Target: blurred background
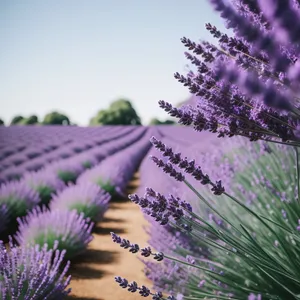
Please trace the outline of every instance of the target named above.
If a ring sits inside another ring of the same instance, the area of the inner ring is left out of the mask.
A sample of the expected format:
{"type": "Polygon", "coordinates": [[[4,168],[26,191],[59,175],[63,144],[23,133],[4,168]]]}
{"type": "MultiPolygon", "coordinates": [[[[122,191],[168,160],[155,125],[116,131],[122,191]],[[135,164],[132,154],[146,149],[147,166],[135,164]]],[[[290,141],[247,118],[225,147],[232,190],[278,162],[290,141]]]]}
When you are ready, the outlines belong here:
{"type": "Polygon", "coordinates": [[[142,124],[147,125],[155,118],[165,122],[166,114],[156,104],[161,99],[177,104],[189,98],[188,90],[172,77],[175,72],[185,73],[188,67],[184,54],[185,49],[180,40],[184,35],[195,41],[202,39],[214,42],[212,37],[205,29],[205,23],[210,22],[223,31],[222,20],[218,17],[207,2],[203,0],[191,0],[188,5],[180,1],[165,0],[141,1],[135,0],[123,1],[119,0],[107,1],[100,0],[78,1],[0,0],[0,81],[1,121],[7,125],[14,123],[29,124],[40,123],[73,124],[84,126],[105,121],[109,123],[107,113],[112,113],[111,103],[121,99],[130,101],[130,103],[122,101],[114,106],[128,108],[132,105],[142,124]]]}

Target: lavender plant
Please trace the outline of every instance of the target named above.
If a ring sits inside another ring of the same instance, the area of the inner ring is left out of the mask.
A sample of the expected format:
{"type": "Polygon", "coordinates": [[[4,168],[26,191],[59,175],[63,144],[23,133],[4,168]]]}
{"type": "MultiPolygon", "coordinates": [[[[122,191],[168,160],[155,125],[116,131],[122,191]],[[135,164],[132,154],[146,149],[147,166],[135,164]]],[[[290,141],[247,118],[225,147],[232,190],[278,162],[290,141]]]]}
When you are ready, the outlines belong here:
{"type": "Polygon", "coordinates": [[[38,192],[41,202],[40,204],[44,205],[48,205],[49,201],[51,200],[52,196],[53,193],[58,192],[65,188],[65,186],[64,182],[51,172],[40,171],[38,172],[29,172],[25,174],[24,175],[23,180],[33,189],[38,192]]]}
{"type": "Polygon", "coordinates": [[[84,217],[94,222],[98,222],[102,219],[104,214],[108,208],[108,205],[111,198],[110,194],[101,189],[98,185],[88,182],[83,184],[72,185],[65,189],[61,192],[54,196],[51,202],[50,206],[51,210],[70,210],[68,211],[76,210],[78,214],[82,213],[84,217]]]}
{"type": "Polygon", "coordinates": [[[299,1],[251,0],[233,1],[209,0],[225,20],[227,27],[233,30],[233,37],[224,34],[211,24],[205,24],[207,28],[219,42],[218,46],[205,42],[198,44],[186,38],[181,39],[183,43],[192,53],[185,54],[195,68],[185,76],[176,73],[175,77],[186,86],[199,98],[196,105],[176,108],[164,101],[159,102],[160,106],[171,115],[179,118],[179,123],[193,127],[197,131],[211,131],[221,137],[240,136],[257,143],[239,142],[225,152],[214,157],[204,156],[196,160],[185,157],[155,138],[150,140],[166,159],[151,156],[152,161],[169,176],[191,191],[177,194],[164,195],[148,187],[143,197],[131,194],[130,199],[141,207],[144,213],[168,230],[160,231],[163,235],[155,247],[156,251],[149,247],[141,247],[112,233],[113,241],[133,253],[138,253],[163,263],[158,269],[154,264],[149,264],[150,275],[161,290],[156,293],[116,276],[116,281],[121,287],[156,300],[167,298],[162,292],[171,293],[170,298],[180,291],[182,299],[244,299],[253,300],[270,299],[274,300],[300,299],[299,264],[300,199],[299,178],[299,137],[298,120],[300,115],[299,102],[300,5],[299,1]],[[172,233],[177,247],[168,247],[172,240],[172,233]]]}
{"type": "Polygon", "coordinates": [[[52,172],[61,180],[66,184],[70,182],[74,183],[79,175],[84,171],[84,168],[82,164],[78,163],[76,164],[69,161],[56,161],[46,168],[46,172],[52,172]]]}
{"type": "Polygon", "coordinates": [[[31,188],[26,185],[25,182],[12,181],[10,182],[4,183],[0,185],[0,205],[5,205],[6,215],[9,219],[10,224],[14,223],[17,217],[21,217],[26,215],[27,211],[31,209],[39,203],[40,199],[38,193],[31,188]]]}
{"type": "Polygon", "coordinates": [[[61,269],[65,251],[61,251],[57,250],[55,245],[54,249],[48,250],[47,245],[41,247],[37,246],[31,247],[17,247],[10,240],[10,245],[9,249],[6,248],[2,241],[0,241],[0,299],[4,300],[9,299],[35,300],[42,299],[63,299],[71,290],[67,288],[70,282],[71,277],[66,275],[70,264],[68,261],[62,269],[61,269]]]}
{"type": "Polygon", "coordinates": [[[71,211],[61,210],[55,210],[51,211],[44,208],[37,207],[30,212],[26,217],[17,219],[19,225],[19,229],[15,236],[15,238],[20,246],[35,245],[39,245],[42,247],[46,242],[50,249],[52,249],[58,241],[58,250],[66,250],[66,258],[68,259],[73,258],[85,251],[86,248],[93,238],[91,232],[94,224],[87,219],[85,219],[83,213],[77,214],[76,210],[71,211]]]}

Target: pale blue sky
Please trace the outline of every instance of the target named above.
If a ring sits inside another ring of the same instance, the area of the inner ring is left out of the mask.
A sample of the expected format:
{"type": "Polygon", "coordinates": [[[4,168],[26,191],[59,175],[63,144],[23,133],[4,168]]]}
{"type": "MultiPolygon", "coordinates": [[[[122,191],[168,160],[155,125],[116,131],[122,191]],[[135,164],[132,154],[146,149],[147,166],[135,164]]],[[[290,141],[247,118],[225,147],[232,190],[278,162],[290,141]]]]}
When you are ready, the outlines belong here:
{"type": "Polygon", "coordinates": [[[15,0],[0,0],[0,117],[7,122],[18,113],[25,116],[36,114],[41,117],[51,110],[57,110],[67,114],[72,121],[80,125],[86,125],[91,117],[101,108],[105,108],[115,99],[122,97],[130,99],[146,124],[152,116],[167,118],[166,114],[158,107],[157,101],[161,99],[176,103],[188,98],[188,90],[173,78],[173,72],[185,72],[186,60],[183,53],[185,49],[180,42],[181,37],[186,36],[194,40],[205,39],[213,40],[203,25],[210,22],[222,29],[223,25],[222,20],[212,10],[207,0],[192,0],[188,1],[170,0],[15,0]]]}

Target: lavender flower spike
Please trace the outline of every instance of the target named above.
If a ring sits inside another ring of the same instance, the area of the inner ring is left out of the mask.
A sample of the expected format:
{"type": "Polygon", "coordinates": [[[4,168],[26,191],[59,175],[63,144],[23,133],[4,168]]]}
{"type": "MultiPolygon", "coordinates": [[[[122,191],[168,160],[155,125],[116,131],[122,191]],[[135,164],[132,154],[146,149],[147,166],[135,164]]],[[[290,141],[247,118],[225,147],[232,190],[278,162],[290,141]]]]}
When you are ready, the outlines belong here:
{"type": "MultiPolygon", "coordinates": [[[[162,294],[161,292],[156,292],[155,294],[150,291],[150,289],[143,285],[142,286],[138,286],[138,284],[134,281],[130,283],[129,284],[128,280],[119,276],[117,276],[116,275],[115,280],[119,285],[121,287],[124,289],[128,288],[127,289],[129,292],[134,293],[138,291],[141,296],[144,297],[152,296],[152,299],[155,300],[161,300],[165,299],[162,294]]],[[[175,298],[170,298],[173,296],[170,296],[166,299],[168,300],[172,300],[175,298]]]]}
{"type": "Polygon", "coordinates": [[[22,219],[18,218],[17,220],[19,224],[19,230],[15,237],[18,243],[22,246],[39,244],[41,246],[47,243],[50,248],[54,247],[57,240],[59,243],[57,248],[61,250],[66,249],[66,258],[69,259],[78,255],[84,251],[93,238],[91,232],[94,224],[85,219],[83,214],[77,214],[76,210],[70,211],[62,211],[56,210],[50,211],[44,208],[37,207],[22,219]]]}
{"type": "Polygon", "coordinates": [[[26,247],[16,247],[10,240],[10,250],[6,249],[2,241],[0,241],[0,299],[22,299],[27,300],[50,299],[62,299],[72,290],[67,288],[70,282],[71,276],[64,279],[68,270],[70,264],[68,261],[62,270],[60,268],[66,251],[60,251],[55,248],[52,250],[48,250],[46,244],[42,248],[38,246],[26,247]]]}
{"type": "Polygon", "coordinates": [[[108,207],[109,202],[111,198],[110,194],[106,192],[97,185],[92,183],[87,182],[82,184],[72,185],[65,189],[61,192],[54,196],[51,202],[50,207],[52,211],[52,209],[63,210],[68,210],[70,211],[74,209],[79,213],[83,213],[85,218],[89,218],[91,221],[96,222],[101,220],[108,207]]]}

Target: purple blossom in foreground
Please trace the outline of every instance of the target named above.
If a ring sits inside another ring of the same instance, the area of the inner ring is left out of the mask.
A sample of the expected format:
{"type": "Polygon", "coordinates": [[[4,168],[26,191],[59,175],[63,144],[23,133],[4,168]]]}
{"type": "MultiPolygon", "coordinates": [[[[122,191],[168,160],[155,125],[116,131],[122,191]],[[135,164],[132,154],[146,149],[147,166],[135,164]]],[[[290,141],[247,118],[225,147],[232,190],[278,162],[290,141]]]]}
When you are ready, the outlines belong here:
{"type": "Polygon", "coordinates": [[[170,115],[177,118],[180,124],[194,127],[197,131],[209,131],[217,133],[219,137],[241,135],[253,141],[260,139],[299,145],[297,134],[298,122],[300,111],[298,92],[300,78],[299,47],[300,10],[298,0],[274,1],[270,0],[250,1],[236,1],[210,0],[212,5],[225,21],[227,27],[233,30],[232,36],[223,33],[210,23],[206,24],[206,28],[218,41],[218,46],[205,42],[196,43],[185,37],[181,41],[189,51],[185,55],[196,70],[190,72],[185,76],[175,72],[175,78],[190,90],[197,99],[195,103],[177,108],[164,101],[159,101],[159,105],[170,115]],[[254,5],[256,10],[250,10],[254,5]]]}
{"type": "Polygon", "coordinates": [[[262,296],[260,294],[256,295],[252,293],[248,296],[248,300],[262,300],[262,296]]]}
{"type": "MultiPolygon", "coordinates": [[[[204,185],[209,184],[212,186],[212,190],[215,195],[220,195],[226,191],[222,185],[221,179],[213,183],[207,174],[204,174],[200,166],[195,163],[195,160],[190,160],[190,161],[186,158],[182,159],[180,153],[174,153],[172,148],[168,147],[160,141],[153,137],[151,139],[152,144],[159,150],[162,152],[163,156],[168,157],[171,164],[177,165],[181,169],[187,173],[192,175],[196,180],[202,182],[200,183],[204,185]]],[[[159,167],[163,167],[164,171],[164,166],[161,161],[156,159],[155,162],[159,167]]]]}
{"type": "Polygon", "coordinates": [[[53,197],[50,206],[51,210],[76,210],[78,214],[83,213],[85,218],[89,218],[91,221],[96,222],[101,220],[108,207],[109,202],[111,198],[110,194],[103,190],[97,185],[92,183],[87,182],[75,185],[71,185],[53,197]]]}
{"type": "Polygon", "coordinates": [[[161,159],[158,158],[154,156],[150,156],[151,160],[160,168],[162,168],[163,171],[168,174],[172,177],[174,177],[175,180],[180,181],[184,181],[185,179],[184,175],[180,172],[177,171],[170,163],[166,163],[161,159]]]}
{"type": "Polygon", "coordinates": [[[164,254],[161,252],[156,252],[158,253],[152,252],[152,251],[150,247],[140,248],[141,247],[137,244],[132,244],[129,240],[123,239],[115,233],[111,232],[112,241],[120,245],[120,247],[125,249],[129,249],[129,252],[134,253],[132,254],[140,252],[142,256],[147,257],[149,257],[151,254],[156,261],[162,261],[164,258],[164,254]]]}
{"type": "Polygon", "coordinates": [[[128,280],[119,276],[117,276],[116,275],[115,280],[119,285],[121,287],[124,289],[128,288],[127,289],[128,291],[132,293],[139,292],[140,296],[145,297],[147,297],[152,296],[152,300],[164,300],[162,299],[171,300],[175,300],[177,299],[173,296],[169,296],[166,298],[164,298],[162,293],[160,292],[152,293],[150,290],[150,289],[143,285],[142,286],[138,286],[138,284],[134,281],[130,283],[129,284],[128,280]]]}
{"type": "Polygon", "coordinates": [[[38,192],[41,200],[41,204],[48,204],[51,199],[53,193],[57,193],[65,188],[65,183],[60,179],[53,173],[44,171],[40,171],[38,172],[29,172],[24,174],[23,180],[33,189],[38,192]]]}
{"type": "Polygon", "coordinates": [[[22,299],[27,300],[50,299],[62,299],[71,291],[67,288],[70,282],[71,276],[66,277],[67,272],[70,264],[68,261],[62,269],[63,260],[65,253],[65,251],[56,250],[56,246],[52,249],[48,250],[46,244],[42,247],[37,245],[32,247],[17,247],[10,242],[10,246],[8,250],[2,242],[0,240],[0,299],[22,299]]]}
{"type": "Polygon", "coordinates": [[[5,204],[8,211],[9,216],[12,221],[19,217],[25,216],[27,211],[37,205],[40,201],[38,193],[31,188],[24,182],[11,181],[7,183],[0,185],[0,204],[5,204]]]}
{"type": "Polygon", "coordinates": [[[83,213],[77,214],[76,210],[71,211],[61,210],[63,211],[56,210],[50,211],[44,208],[37,207],[29,213],[26,217],[17,219],[19,225],[19,229],[15,237],[18,243],[22,246],[37,244],[43,246],[46,242],[51,249],[58,240],[58,249],[62,250],[66,250],[66,258],[72,258],[78,255],[84,251],[93,238],[91,232],[94,224],[85,219],[83,213]]]}
{"type": "Polygon", "coordinates": [[[129,195],[129,199],[136,204],[140,206],[143,212],[152,217],[155,221],[161,223],[159,224],[164,225],[169,223],[171,217],[176,221],[179,221],[184,215],[184,209],[186,209],[186,203],[178,198],[171,195],[167,197],[159,193],[157,193],[153,190],[147,187],[144,197],[139,197],[137,194],[129,195]]]}

